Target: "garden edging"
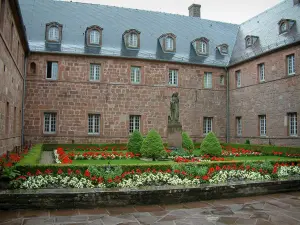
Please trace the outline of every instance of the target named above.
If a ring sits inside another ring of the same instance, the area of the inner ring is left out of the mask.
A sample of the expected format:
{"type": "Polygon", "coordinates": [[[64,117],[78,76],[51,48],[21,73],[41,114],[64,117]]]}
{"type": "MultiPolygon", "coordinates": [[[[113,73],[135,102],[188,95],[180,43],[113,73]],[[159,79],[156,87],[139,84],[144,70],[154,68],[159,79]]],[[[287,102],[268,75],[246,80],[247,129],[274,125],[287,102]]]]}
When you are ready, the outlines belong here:
{"type": "Polygon", "coordinates": [[[55,209],[78,208],[90,208],[108,206],[144,205],[147,204],[174,204],[184,202],[198,201],[205,200],[227,198],[241,197],[292,191],[300,191],[300,179],[298,177],[287,180],[277,180],[254,182],[233,182],[225,184],[219,184],[215,185],[209,184],[202,185],[195,187],[172,186],[114,189],[102,189],[98,188],[90,189],[61,189],[13,190],[8,190],[0,191],[0,209],[55,209]]]}

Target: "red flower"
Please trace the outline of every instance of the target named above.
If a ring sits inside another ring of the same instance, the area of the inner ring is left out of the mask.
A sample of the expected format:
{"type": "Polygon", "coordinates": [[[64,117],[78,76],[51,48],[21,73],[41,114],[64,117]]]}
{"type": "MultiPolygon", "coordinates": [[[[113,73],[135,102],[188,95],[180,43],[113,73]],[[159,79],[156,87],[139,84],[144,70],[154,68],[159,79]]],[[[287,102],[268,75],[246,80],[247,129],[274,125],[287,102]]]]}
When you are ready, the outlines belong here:
{"type": "Polygon", "coordinates": [[[31,176],[32,174],[29,172],[27,172],[27,176],[31,176]]]}
{"type": "Polygon", "coordinates": [[[111,179],[112,178],[108,179],[108,183],[112,183],[114,181],[111,179]]]}
{"type": "Polygon", "coordinates": [[[206,175],[201,178],[206,181],[209,180],[209,177],[206,175]]]}
{"type": "Polygon", "coordinates": [[[77,169],[75,172],[78,176],[79,175],[81,174],[81,171],[77,169]]]}
{"type": "Polygon", "coordinates": [[[59,171],[58,169],[57,174],[62,174],[63,172],[59,167],[59,171]]]}
{"type": "Polygon", "coordinates": [[[36,173],[37,177],[39,175],[42,175],[41,171],[39,170],[37,170],[36,173]]]}
{"type": "Polygon", "coordinates": [[[84,176],[89,177],[90,177],[90,173],[87,169],[84,174],[84,176]]]}

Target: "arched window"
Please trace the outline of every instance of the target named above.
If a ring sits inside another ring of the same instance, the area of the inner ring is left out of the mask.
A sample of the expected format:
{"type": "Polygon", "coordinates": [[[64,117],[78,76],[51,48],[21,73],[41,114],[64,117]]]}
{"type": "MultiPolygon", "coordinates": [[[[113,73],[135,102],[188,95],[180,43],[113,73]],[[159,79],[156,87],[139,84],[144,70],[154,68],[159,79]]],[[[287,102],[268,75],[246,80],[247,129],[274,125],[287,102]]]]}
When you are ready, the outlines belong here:
{"type": "Polygon", "coordinates": [[[59,41],[59,28],[54,26],[52,27],[50,27],[48,31],[48,40],[51,41],[59,41]]]}
{"type": "Polygon", "coordinates": [[[174,49],[174,41],[172,37],[167,37],[165,40],[165,46],[167,51],[173,51],[174,49]]]}
{"type": "Polygon", "coordinates": [[[280,28],[280,33],[283,33],[287,31],[287,24],[288,23],[285,22],[281,23],[280,28]]]}
{"type": "Polygon", "coordinates": [[[100,42],[100,35],[99,31],[95,30],[92,30],[90,33],[90,44],[99,44],[100,42]]]}
{"type": "Polygon", "coordinates": [[[32,74],[36,74],[36,66],[35,62],[31,62],[30,65],[30,73],[32,74]]]}
{"type": "Polygon", "coordinates": [[[200,41],[199,44],[198,50],[200,54],[206,54],[207,52],[207,43],[204,41],[200,41]]]}
{"type": "Polygon", "coordinates": [[[252,45],[252,38],[250,37],[249,36],[246,40],[246,46],[248,47],[252,45]]]}
{"type": "Polygon", "coordinates": [[[130,33],[128,39],[128,46],[130,47],[137,48],[138,46],[138,37],[136,33],[130,33]]]}

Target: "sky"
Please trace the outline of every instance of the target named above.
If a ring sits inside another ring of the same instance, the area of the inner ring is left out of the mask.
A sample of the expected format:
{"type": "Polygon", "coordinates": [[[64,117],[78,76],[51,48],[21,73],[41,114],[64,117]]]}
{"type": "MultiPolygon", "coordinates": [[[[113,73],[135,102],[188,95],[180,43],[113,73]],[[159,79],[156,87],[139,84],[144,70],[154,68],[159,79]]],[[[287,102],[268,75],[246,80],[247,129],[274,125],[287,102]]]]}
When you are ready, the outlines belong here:
{"type": "Polygon", "coordinates": [[[273,6],[284,0],[249,0],[251,1],[243,0],[72,0],[72,1],[98,4],[116,6],[130,8],[140,9],[152,11],[166,12],[168,13],[179,14],[188,16],[188,7],[193,3],[201,5],[201,18],[207,19],[238,24],[240,24],[264,11],[273,6]]]}

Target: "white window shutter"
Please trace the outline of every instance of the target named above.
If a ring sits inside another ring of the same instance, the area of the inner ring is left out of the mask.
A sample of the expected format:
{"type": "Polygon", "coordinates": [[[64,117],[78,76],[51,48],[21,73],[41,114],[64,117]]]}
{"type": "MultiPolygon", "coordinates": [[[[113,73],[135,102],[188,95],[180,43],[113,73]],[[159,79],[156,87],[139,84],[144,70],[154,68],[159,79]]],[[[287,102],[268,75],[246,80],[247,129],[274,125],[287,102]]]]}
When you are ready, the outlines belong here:
{"type": "Polygon", "coordinates": [[[57,79],[58,69],[58,63],[54,62],[52,64],[52,74],[51,75],[52,79],[56,80],[57,79]]]}

